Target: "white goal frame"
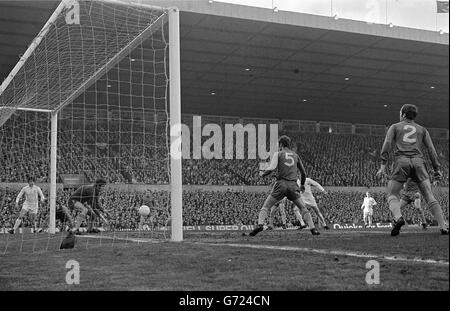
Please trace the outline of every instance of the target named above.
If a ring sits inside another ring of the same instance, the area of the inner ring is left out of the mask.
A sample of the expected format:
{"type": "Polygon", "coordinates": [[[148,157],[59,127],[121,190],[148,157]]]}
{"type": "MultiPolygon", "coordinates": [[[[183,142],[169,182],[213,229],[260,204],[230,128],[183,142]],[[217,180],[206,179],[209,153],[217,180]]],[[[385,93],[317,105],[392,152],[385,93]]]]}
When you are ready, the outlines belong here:
{"type": "MultiPolygon", "coordinates": [[[[140,34],[86,81],[54,110],[23,107],[0,107],[23,111],[43,112],[51,114],[50,166],[49,201],[50,208],[49,233],[55,234],[56,230],[57,164],[57,147],[58,115],[59,111],[74,100],[77,96],[83,92],[100,77],[120,61],[134,47],[143,39],[151,35],[159,18],[140,34]]],[[[179,9],[174,7],[164,8],[134,1],[134,2],[103,0],[96,0],[127,6],[139,6],[167,12],[169,29],[169,78],[170,128],[178,127],[181,123],[181,91],[180,56],[180,32],[179,9]]],[[[171,227],[171,240],[178,242],[183,240],[182,199],[182,157],[172,156],[169,148],[170,164],[171,227]]],[[[0,97],[16,75],[38,46],[49,30],[51,26],[66,7],[66,0],[62,0],[51,16],[7,77],[0,86],[0,97]]],[[[181,145],[181,131],[170,131],[170,144],[180,151],[181,145]]]]}

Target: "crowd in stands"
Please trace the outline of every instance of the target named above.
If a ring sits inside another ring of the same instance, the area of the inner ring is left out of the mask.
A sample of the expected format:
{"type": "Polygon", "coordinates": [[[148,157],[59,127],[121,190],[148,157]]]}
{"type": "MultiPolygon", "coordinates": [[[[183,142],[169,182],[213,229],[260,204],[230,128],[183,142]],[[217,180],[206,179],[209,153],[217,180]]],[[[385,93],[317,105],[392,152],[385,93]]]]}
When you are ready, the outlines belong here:
{"type": "MultiPolygon", "coordinates": [[[[94,129],[83,123],[71,122],[61,122],[61,129],[58,139],[58,155],[57,170],[58,174],[84,174],[88,181],[93,181],[96,176],[102,176],[110,183],[166,184],[169,180],[168,167],[169,146],[166,135],[165,122],[157,123],[147,128],[138,125],[117,123],[104,125],[97,124],[94,129]]],[[[375,175],[380,163],[379,154],[384,139],[380,136],[344,135],[321,133],[288,133],[293,139],[294,147],[301,157],[309,176],[325,186],[355,186],[370,187],[386,185],[386,180],[377,179],[375,175]]],[[[24,182],[26,174],[32,174],[41,182],[48,182],[50,145],[49,138],[48,121],[30,120],[16,120],[17,127],[3,127],[0,133],[0,162],[0,182],[24,182]],[[22,123],[26,126],[19,127],[22,123]]],[[[254,159],[214,159],[210,160],[200,159],[183,159],[183,183],[189,185],[264,185],[270,182],[258,176],[260,160],[254,159]]],[[[434,140],[444,175],[441,185],[448,186],[449,164],[448,140],[434,140]]],[[[429,159],[427,165],[431,169],[429,159]]]]}
{"type": "MultiPolygon", "coordinates": [[[[183,192],[183,213],[184,225],[247,225],[256,224],[258,217],[258,213],[268,193],[260,192],[238,191],[233,190],[219,191],[193,190],[183,192]]],[[[102,191],[100,202],[108,213],[111,229],[115,230],[128,229],[137,229],[140,217],[137,211],[142,204],[150,205],[153,226],[165,226],[170,218],[169,194],[164,191],[132,192],[109,189],[102,191]]],[[[350,223],[362,224],[362,212],[361,207],[365,193],[360,191],[329,191],[328,194],[316,193],[316,199],[328,223],[350,223]]],[[[0,189],[0,228],[11,228],[19,212],[15,207],[15,199],[18,192],[10,189],[0,189]]],[[[373,222],[391,222],[392,218],[388,208],[385,193],[379,192],[370,193],[378,203],[374,208],[373,222]]],[[[402,211],[406,221],[410,224],[420,224],[419,214],[411,205],[402,211]]],[[[442,206],[447,220],[449,216],[449,193],[437,192],[436,196],[442,206]]],[[[48,203],[44,203],[39,212],[39,224],[42,228],[46,228],[48,224],[48,203]]],[[[59,189],[57,200],[57,206],[66,204],[72,190],[68,189],[59,189]]],[[[290,203],[287,208],[288,221],[294,224],[295,218],[290,203]]],[[[427,220],[431,223],[433,218],[428,208],[423,204],[427,220]]],[[[280,215],[278,211],[275,215],[275,224],[280,224],[280,215]]],[[[25,220],[24,225],[29,226],[29,221],[25,220]]],[[[318,218],[312,213],[316,222],[318,218]]],[[[44,193],[48,198],[48,193],[44,193]]]]}
{"type": "MultiPolygon", "coordinates": [[[[96,177],[103,177],[111,184],[167,184],[170,178],[168,169],[169,143],[166,134],[166,122],[148,122],[149,127],[141,122],[90,123],[85,120],[61,121],[58,139],[58,174],[84,174],[87,180],[92,182],[96,177]]],[[[380,136],[344,135],[324,133],[289,133],[294,143],[294,149],[299,153],[309,176],[324,186],[351,187],[370,187],[385,186],[388,181],[375,178],[375,174],[380,164],[379,154],[384,139],[380,136]]],[[[28,175],[34,176],[38,183],[48,183],[50,146],[49,119],[35,114],[13,116],[0,130],[0,182],[12,183],[25,182],[28,175]]],[[[219,224],[255,224],[257,213],[265,198],[265,194],[246,191],[184,191],[184,225],[219,224]]],[[[259,177],[259,160],[217,159],[183,159],[183,185],[269,185],[273,179],[259,177]]],[[[331,222],[361,222],[362,192],[334,191],[327,195],[317,195],[326,218],[331,222]]],[[[111,225],[117,229],[136,228],[139,218],[135,209],[143,202],[143,193],[107,190],[103,197],[104,203],[111,211],[111,225]]],[[[12,226],[18,212],[13,205],[17,192],[0,188],[0,226],[12,226]]],[[[150,194],[153,205],[159,207],[154,218],[162,225],[167,222],[169,205],[167,193],[155,192],[150,194]]],[[[434,140],[444,175],[440,185],[448,187],[449,163],[448,140],[434,140]]],[[[379,205],[375,209],[374,221],[391,221],[384,193],[373,193],[379,205]]],[[[411,207],[404,211],[408,222],[417,222],[417,214],[411,207]]],[[[69,192],[60,190],[57,205],[66,204],[69,192]]],[[[40,215],[41,225],[47,224],[47,208],[43,208],[40,215]]],[[[448,216],[448,194],[439,198],[448,216]]],[[[424,155],[431,173],[429,154],[424,155]]],[[[295,217],[289,208],[289,219],[293,222],[295,217]]],[[[427,211],[427,216],[431,221],[431,215],[427,211]]]]}

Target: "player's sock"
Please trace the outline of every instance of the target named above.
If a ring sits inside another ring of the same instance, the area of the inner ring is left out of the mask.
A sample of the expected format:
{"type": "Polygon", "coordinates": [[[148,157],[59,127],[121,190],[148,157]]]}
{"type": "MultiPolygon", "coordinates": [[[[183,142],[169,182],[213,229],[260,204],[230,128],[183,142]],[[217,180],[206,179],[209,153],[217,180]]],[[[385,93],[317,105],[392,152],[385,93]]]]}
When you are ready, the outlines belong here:
{"type": "Polygon", "coordinates": [[[282,209],[281,214],[283,226],[285,229],[287,222],[287,218],[285,213],[282,209]]]}
{"type": "Polygon", "coordinates": [[[260,210],[258,218],[258,225],[263,225],[265,221],[265,220],[267,217],[267,210],[263,208],[263,209],[260,210]]]}
{"type": "Polygon", "coordinates": [[[303,228],[305,225],[305,223],[298,207],[295,207],[294,209],[294,213],[297,219],[300,223],[300,224],[303,228]]]}
{"type": "Polygon", "coordinates": [[[429,204],[429,207],[431,211],[431,212],[438,223],[439,228],[442,229],[447,229],[447,226],[445,221],[444,218],[441,206],[440,205],[437,201],[434,201],[429,204]]]}
{"type": "Polygon", "coordinates": [[[323,226],[324,227],[328,227],[325,220],[324,215],[323,217],[322,213],[319,212],[318,215],[319,220],[323,226]]]}
{"type": "Polygon", "coordinates": [[[315,226],[311,215],[309,211],[307,211],[303,213],[303,217],[306,223],[310,229],[316,228],[315,227],[315,226]]]}
{"type": "Polygon", "coordinates": [[[388,199],[389,208],[391,211],[393,215],[395,221],[399,220],[402,216],[400,206],[400,200],[395,196],[391,195],[388,199]]]}
{"type": "Polygon", "coordinates": [[[22,221],[21,219],[17,219],[15,222],[13,229],[15,233],[16,232],[20,225],[22,221]]]}
{"type": "Polygon", "coordinates": [[[273,228],[273,213],[274,215],[275,206],[272,206],[272,207],[270,211],[269,223],[269,227],[273,228]]]}

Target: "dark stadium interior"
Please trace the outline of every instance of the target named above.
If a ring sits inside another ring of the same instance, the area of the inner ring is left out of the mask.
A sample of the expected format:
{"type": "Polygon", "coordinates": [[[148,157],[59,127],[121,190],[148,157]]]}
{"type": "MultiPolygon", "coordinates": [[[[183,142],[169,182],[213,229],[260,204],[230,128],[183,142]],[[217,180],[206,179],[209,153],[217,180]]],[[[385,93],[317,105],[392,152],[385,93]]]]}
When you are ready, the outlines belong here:
{"type": "MultiPolygon", "coordinates": [[[[448,45],[435,43],[312,28],[286,25],[268,22],[250,21],[228,17],[187,12],[181,12],[181,63],[183,112],[201,114],[212,111],[217,115],[256,117],[377,124],[388,124],[397,120],[397,111],[403,103],[415,103],[424,111],[419,120],[426,126],[448,128],[449,82],[448,78],[449,54],[448,45]]],[[[14,2],[3,1],[1,5],[4,9],[0,11],[0,79],[6,77],[57,5],[58,1],[14,2]]]]}

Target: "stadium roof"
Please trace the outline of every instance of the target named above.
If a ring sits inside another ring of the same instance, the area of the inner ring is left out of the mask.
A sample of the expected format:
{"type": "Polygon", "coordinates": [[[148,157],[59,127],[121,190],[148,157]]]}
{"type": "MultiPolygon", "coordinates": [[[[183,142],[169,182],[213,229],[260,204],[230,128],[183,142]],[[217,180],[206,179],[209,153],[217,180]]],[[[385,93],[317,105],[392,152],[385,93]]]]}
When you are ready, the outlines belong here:
{"type": "MultiPolygon", "coordinates": [[[[448,128],[449,120],[449,35],[431,31],[387,26],[320,16],[235,5],[215,2],[211,4],[206,0],[191,1],[143,1],[149,3],[165,6],[178,6],[181,11],[182,110],[186,113],[195,113],[254,117],[380,124],[387,124],[397,121],[399,107],[405,103],[417,103],[422,112],[420,122],[427,126],[448,128]]],[[[7,76],[29,44],[50,16],[58,2],[2,2],[0,8],[0,80],[7,76]]]]}

